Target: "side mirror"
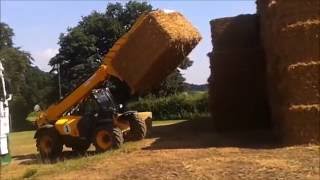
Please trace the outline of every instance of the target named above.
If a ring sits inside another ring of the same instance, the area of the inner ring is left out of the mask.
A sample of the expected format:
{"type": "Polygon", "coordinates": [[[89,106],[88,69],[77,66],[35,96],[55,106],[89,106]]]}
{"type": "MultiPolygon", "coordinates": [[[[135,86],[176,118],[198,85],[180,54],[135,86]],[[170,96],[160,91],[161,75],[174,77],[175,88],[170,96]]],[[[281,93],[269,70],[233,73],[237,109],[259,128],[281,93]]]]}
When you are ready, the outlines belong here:
{"type": "Polygon", "coordinates": [[[40,104],[39,106],[38,104],[34,106],[34,112],[40,112],[41,110],[40,104]]]}

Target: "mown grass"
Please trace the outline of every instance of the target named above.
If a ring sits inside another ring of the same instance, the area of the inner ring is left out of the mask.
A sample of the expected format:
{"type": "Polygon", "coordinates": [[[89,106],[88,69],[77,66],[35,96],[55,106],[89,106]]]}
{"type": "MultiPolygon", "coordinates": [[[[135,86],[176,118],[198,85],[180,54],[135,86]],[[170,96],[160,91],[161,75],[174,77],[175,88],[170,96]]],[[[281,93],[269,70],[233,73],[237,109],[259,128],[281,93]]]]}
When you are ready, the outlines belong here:
{"type": "Polygon", "coordinates": [[[36,153],[35,142],[34,135],[35,131],[25,131],[23,132],[18,132],[10,133],[9,139],[10,143],[10,148],[11,154],[15,156],[20,155],[24,155],[29,154],[36,153]]]}
{"type": "MultiPolygon", "coordinates": [[[[10,133],[10,140],[9,138],[10,144],[10,150],[12,155],[14,156],[25,155],[30,154],[37,153],[35,146],[35,139],[33,138],[35,133],[35,131],[25,131],[23,132],[18,132],[10,133]]],[[[187,120],[155,120],[152,122],[153,126],[158,126],[169,125],[178,123],[186,121],[187,120]]]]}
{"type": "Polygon", "coordinates": [[[175,124],[187,121],[188,120],[157,120],[159,121],[154,121],[152,122],[152,126],[156,127],[157,126],[163,126],[168,125],[175,124]]]}
{"type": "Polygon", "coordinates": [[[84,169],[84,168],[93,166],[97,164],[101,163],[101,161],[107,161],[109,158],[129,153],[136,151],[140,149],[139,142],[129,142],[124,144],[122,148],[118,150],[113,150],[100,154],[91,155],[83,156],[77,158],[69,159],[52,164],[41,164],[40,161],[33,163],[35,164],[24,165],[20,165],[13,163],[7,166],[1,168],[1,179],[26,179],[24,178],[33,179],[37,179],[40,177],[48,175],[57,175],[73,171],[84,169]]]}
{"type": "MultiPolygon", "coordinates": [[[[90,166],[91,162],[93,164],[99,163],[102,159],[119,154],[132,152],[138,149],[137,144],[129,142],[123,145],[121,149],[114,151],[109,151],[105,153],[101,154],[89,155],[76,158],[70,159],[53,164],[41,164],[40,159],[24,159],[28,161],[32,161],[31,164],[21,165],[15,164],[21,162],[12,162],[10,165],[1,167],[1,179],[23,179],[25,178],[32,179],[36,178],[40,176],[58,174],[81,169],[90,166]]],[[[11,154],[14,158],[18,156],[23,156],[23,154],[32,154],[37,157],[35,150],[35,144],[29,140],[23,141],[19,141],[28,137],[32,137],[33,132],[29,131],[31,132],[13,133],[11,135],[11,154]],[[19,142],[15,141],[18,140],[19,142]]]]}
{"type": "MultiPolygon", "coordinates": [[[[1,179],[37,179],[43,176],[50,175],[56,175],[67,172],[79,170],[98,164],[102,161],[106,161],[109,158],[138,151],[142,146],[141,142],[128,142],[123,145],[121,149],[117,150],[112,150],[101,154],[97,154],[84,156],[75,157],[53,164],[42,164],[38,158],[31,160],[32,162],[29,164],[19,164],[21,160],[15,160],[10,164],[1,168],[1,179]]],[[[37,154],[35,144],[35,140],[33,139],[34,131],[27,131],[23,132],[15,132],[10,134],[10,148],[11,154],[14,158],[14,159],[20,156],[31,155],[34,157],[38,155],[37,154]]],[[[153,126],[160,126],[167,125],[184,122],[185,120],[163,120],[161,121],[153,121],[153,126]]],[[[31,161],[28,158],[24,160],[31,161]]]]}
{"type": "Polygon", "coordinates": [[[37,173],[37,169],[27,169],[22,176],[23,179],[30,178],[36,174],[37,173]]]}

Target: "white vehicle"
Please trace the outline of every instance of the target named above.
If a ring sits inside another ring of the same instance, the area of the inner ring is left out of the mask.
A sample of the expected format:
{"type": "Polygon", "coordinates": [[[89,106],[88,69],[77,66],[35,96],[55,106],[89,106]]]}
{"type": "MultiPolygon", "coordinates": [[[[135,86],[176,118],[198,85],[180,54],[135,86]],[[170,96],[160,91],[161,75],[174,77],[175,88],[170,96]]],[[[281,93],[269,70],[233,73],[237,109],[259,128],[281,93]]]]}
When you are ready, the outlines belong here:
{"type": "Polygon", "coordinates": [[[11,157],[9,151],[9,142],[8,144],[9,139],[10,125],[9,105],[8,103],[11,99],[11,94],[7,94],[4,77],[4,69],[0,60],[0,78],[1,88],[0,93],[1,91],[0,98],[0,155],[1,165],[9,163],[11,161],[11,157]]]}

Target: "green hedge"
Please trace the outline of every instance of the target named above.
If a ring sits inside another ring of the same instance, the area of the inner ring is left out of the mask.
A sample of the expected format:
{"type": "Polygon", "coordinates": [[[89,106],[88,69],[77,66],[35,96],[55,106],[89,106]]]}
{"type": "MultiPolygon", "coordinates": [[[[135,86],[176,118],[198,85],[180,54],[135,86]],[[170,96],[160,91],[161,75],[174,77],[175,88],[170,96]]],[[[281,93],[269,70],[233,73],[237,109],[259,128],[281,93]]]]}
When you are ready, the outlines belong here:
{"type": "Polygon", "coordinates": [[[135,102],[128,103],[128,107],[130,110],[145,111],[152,111],[154,119],[188,119],[208,114],[208,96],[207,92],[185,92],[180,94],[161,98],[151,97],[147,97],[139,100],[135,102]]]}

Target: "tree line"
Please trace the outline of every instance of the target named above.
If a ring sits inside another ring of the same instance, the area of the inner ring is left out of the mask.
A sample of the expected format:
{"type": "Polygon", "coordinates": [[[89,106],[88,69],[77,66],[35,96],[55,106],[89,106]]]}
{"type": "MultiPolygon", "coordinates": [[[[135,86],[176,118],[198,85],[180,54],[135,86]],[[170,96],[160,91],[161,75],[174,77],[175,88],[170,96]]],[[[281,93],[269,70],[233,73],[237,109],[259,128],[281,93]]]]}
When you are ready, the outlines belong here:
{"type": "Polygon", "coordinates": [[[0,60],[2,61],[5,71],[4,75],[6,80],[8,83],[7,88],[9,93],[13,94],[13,98],[9,103],[11,114],[12,124],[13,130],[22,130],[27,128],[31,128],[29,123],[25,121],[27,114],[32,111],[33,107],[36,103],[40,103],[44,105],[51,103],[54,99],[55,93],[53,81],[51,81],[52,77],[50,74],[42,71],[37,67],[33,66],[33,58],[29,53],[24,51],[20,48],[14,46],[12,39],[14,35],[13,31],[8,25],[4,23],[0,23],[0,60]]]}

